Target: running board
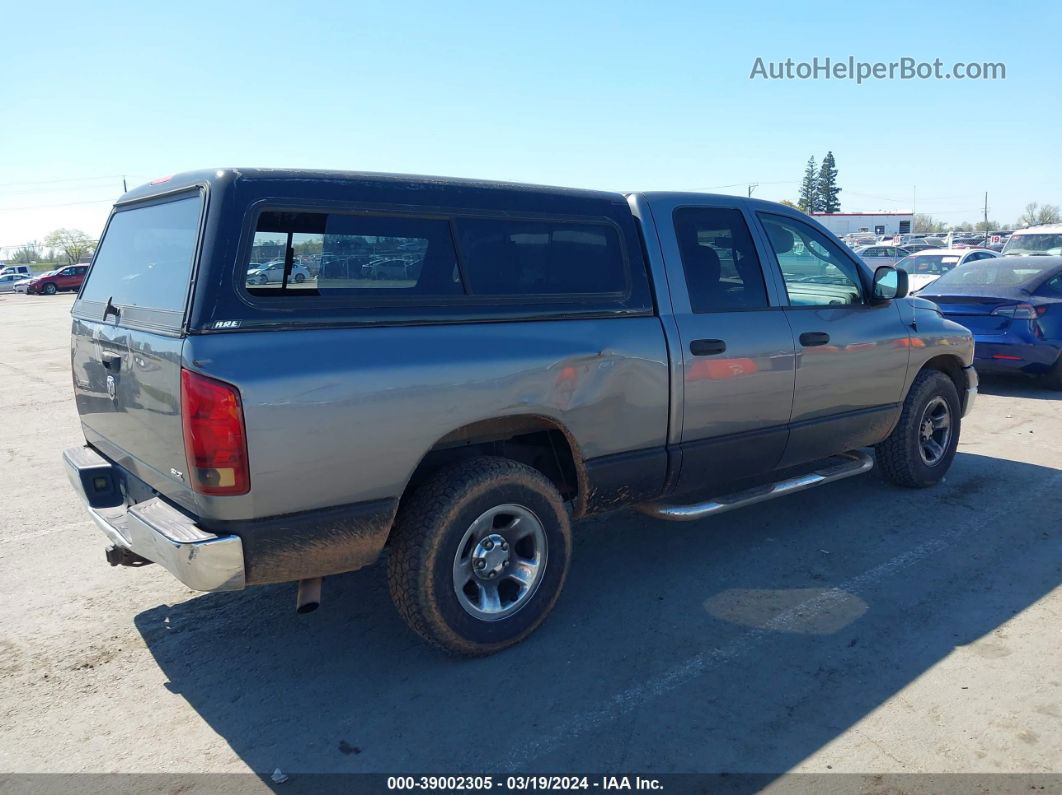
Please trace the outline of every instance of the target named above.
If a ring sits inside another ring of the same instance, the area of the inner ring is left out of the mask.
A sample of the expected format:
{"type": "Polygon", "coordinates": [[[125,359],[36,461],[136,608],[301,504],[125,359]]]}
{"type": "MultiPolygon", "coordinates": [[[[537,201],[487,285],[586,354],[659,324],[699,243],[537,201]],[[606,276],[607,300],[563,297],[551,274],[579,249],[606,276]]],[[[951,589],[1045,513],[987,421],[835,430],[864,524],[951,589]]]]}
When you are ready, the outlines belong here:
{"type": "Polygon", "coordinates": [[[632,507],[644,514],[655,518],[673,521],[692,521],[812,488],[869,471],[874,466],[874,459],[863,451],[852,451],[829,458],[821,465],[809,473],[695,504],[679,505],[656,502],[638,504],[632,507]]]}

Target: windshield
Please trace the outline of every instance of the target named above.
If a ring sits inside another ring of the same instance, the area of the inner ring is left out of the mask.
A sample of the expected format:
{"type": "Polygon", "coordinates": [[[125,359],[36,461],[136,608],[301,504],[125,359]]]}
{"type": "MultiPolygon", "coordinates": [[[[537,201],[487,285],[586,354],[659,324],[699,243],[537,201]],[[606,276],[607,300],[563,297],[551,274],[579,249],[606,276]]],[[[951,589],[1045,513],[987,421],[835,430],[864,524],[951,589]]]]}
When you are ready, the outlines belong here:
{"type": "Polygon", "coordinates": [[[951,288],[996,286],[1005,287],[1021,287],[1032,282],[1049,267],[1055,267],[1054,265],[1041,267],[1030,263],[1011,264],[995,259],[987,262],[976,262],[951,270],[939,278],[932,286],[935,293],[951,288]]]}
{"type": "Polygon", "coordinates": [[[959,260],[959,255],[947,255],[934,254],[930,255],[918,255],[906,257],[898,262],[896,267],[901,268],[911,274],[934,274],[938,275],[946,273],[956,266],[959,260]]]}
{"type": "Polygon", "coordinates": [[[1002,255],[1062,255],[1062,234],[1015,234],[1007,242],[1002,250],[1002,255]]]}

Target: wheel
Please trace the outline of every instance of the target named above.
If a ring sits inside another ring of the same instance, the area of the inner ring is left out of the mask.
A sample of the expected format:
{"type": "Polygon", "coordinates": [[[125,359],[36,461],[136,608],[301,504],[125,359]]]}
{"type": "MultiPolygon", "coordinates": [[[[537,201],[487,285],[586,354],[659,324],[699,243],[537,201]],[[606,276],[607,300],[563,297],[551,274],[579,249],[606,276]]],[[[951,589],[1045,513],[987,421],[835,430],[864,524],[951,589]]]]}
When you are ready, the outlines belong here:
{"type": "Polygon", "coordinates": [[[412,630],[428,642],[447,651],[472,656],[490,654],[520,642],[540,625],[556,602],[566,578],[571,554],[571,534],[569,517],[556,487],[539,471],[504,458],[480,457],[457,464],[432,476],[402,504],[393,530],[387,567],[390,592],[399,613],[412,630]]]}
{"type": "Polygon", "coordinates": [[[57,292],[57,286],[53,283],[48,283],[44,285],[43,290],[44,294],[51,295],[55,295],[57,292]]]}
{"type": "Polygon", "coordinates": [[[885,478],[896,485],[913,488],[922,488],[934,485],[944,477],[955,455],[961,428],[961,410],[957,390],[950,378],[940,371],[926,370],[917,376],[904,402],[899,422],[889,437],[875,448],[877,462],[885,478]]]}
{"type": "Polygon", "coordinates": [[[305,280],[305,275],[301,273],[296,273],[294,276],[294,281],[297,283],[303,283],[305,280]]]}
{"type": "Polygon", "coordinates": [[[258,285],[267,285],[269,282],[269,277],[265,274],[260,274],[258,278],[258,285]]]}

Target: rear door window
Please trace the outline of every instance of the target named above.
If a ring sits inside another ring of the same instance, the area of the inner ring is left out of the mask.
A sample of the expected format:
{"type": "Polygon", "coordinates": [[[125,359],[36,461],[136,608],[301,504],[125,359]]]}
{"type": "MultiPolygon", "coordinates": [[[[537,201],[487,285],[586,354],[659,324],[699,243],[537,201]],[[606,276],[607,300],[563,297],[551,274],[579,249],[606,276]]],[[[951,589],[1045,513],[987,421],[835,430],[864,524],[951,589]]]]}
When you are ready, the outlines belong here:
{"type": "Polygon", "coordinates": [[[674,221],[692,312],[703,313],[768,308],[768,301],[762,269],[747,224],[738,209],[688,207],[675,210],[674,221]]]}
{"type": "Polygon", "coordinates": [[[203,197],[198,193],[188,197],[151,205],[118,210],[111,218],[80,296],[80,301],[105,305],[109,302],[117,308],[133,307],[150,311],[155,322],[164,316],[178,325],[184,313],[198,239],[203,197]]]}

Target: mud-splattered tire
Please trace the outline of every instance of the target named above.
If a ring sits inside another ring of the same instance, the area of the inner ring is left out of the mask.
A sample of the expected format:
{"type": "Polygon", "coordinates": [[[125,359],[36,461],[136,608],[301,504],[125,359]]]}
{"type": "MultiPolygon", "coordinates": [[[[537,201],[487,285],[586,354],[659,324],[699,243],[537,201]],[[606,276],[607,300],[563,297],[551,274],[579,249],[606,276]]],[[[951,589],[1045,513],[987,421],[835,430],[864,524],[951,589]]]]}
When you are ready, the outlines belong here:
{"type": "Polygon", "coordinates": [[[899,422],[889,437],[875,448],[877,464],[885,478],[894,484],[910,488],[924,488],[934,485],[942,479],[947,472],[955,455],[961,428],[961,407],[956,387],[949,377],[940,371],[926,370],[917,376],[904,402],[899,422]]]}
{"type": "Polygon", "coordinates": [[[537,628],[553,608],[565,582],[571,557],[570,520],[557,488],[542,473],[523,464],[503,458],[481,457],[462,462],[433,475],[403,501],[391,536],[387,570],[391,596],[403,620],[424,640],[446,651],[471,656],[491,654],[520,642],[537,628]]]}

